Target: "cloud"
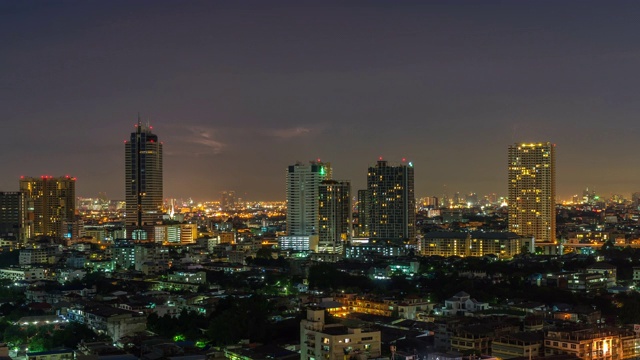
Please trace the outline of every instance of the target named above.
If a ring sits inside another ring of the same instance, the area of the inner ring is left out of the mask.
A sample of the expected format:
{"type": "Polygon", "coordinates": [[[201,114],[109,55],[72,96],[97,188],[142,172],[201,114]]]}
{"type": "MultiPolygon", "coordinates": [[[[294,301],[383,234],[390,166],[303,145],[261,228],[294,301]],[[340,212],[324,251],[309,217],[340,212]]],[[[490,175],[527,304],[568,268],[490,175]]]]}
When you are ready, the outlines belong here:
{"type": "Polygon", "coordinates": [[[193,155],[197,156],[206,155],[216,155],[222,153],[227,144],[216,139],[215,136],[218,132],[215,128],[193,125],[184,125],[182,126],[172,126],[174,133],[167,137],[173,137],[174,144],[172,151],[166,151],[166,155],[193,155]]]}
{"type": "Polygon", "coordinates": [[[191,143],[203,146],[208,149],[207,153],[220,154],[225,146],[225,144],[219,141],[214,139],[213,134],[215,131],[214,129],[200,126],[187,126],[186,128],[191,134],[191,136],[185,137],[184,140],[191,143]]]}
{"type": "Polygon", "coordinates": [[[272,130],[268,131],[268,135],[271,136],[283,139],[289,139],[309,135],[313,130],[313,129],[302,127],[291,127],[293,128],[288,128],[272,130]]]}

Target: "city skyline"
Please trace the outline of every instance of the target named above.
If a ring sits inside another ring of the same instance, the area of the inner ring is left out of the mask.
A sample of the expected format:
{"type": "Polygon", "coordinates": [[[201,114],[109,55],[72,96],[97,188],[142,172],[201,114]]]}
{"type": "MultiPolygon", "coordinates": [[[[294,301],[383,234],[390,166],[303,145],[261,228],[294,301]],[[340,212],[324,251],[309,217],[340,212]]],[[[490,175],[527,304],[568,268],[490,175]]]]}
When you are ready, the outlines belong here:
{"type": "Polygon", "coordinates": [[[76,194],[91,197],[103,192],[113,199],[124,199],[121,141],[139,112],[154,125],[164,142],[164,198],[219,199],[221,191],[233,190],[239,198],[254,200],[285,200],[281,173],[291,163],[319,158],[332,163],[336,179],[351,180],[353,194],[367,186],[364,171],[380,157],[395,163],[405,158],[415,163],[416,198],[457,192],[506,195],[505,149],[512,143],[547,141],[557,144],[557,200],[569,199],[587,187],[606,197],[617,192],[626,196],[640,189],[640,169],[635,158],[635,140],[639,135],[635,49],[640,4],[625,2],[534,2],[412,1],[355,3],[278,1],[221,2],[68,2],[56,4],[4,3],[1,9],[6,19],[0,27],[7,40],[1,43],[0,89],[0,148],[3,167],[0,191],[18,191],[18,177],[73,174],[78,177],[76,194]]]}

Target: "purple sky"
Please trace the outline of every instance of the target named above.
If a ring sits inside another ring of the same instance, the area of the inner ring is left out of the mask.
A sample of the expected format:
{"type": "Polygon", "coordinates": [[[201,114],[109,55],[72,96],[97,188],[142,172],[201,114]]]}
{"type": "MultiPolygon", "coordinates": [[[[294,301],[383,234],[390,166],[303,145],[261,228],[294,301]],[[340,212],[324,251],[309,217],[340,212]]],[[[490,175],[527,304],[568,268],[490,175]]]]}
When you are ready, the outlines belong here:
{"type": "Polygon", "coordinates": [[[405,157],[415,163],[417,196],[442,195],[445,183],[450,195],[455,191],[506,194],[507,145],[517,141],[551,141],[557,144],[557,187],[560,200],[589,186],[602,195],[640,191],[640,47],[640,2],[596,1],[275,1],[7,1],[0,4],[0,191],[17,190],[19,175],[77,175],[77,193],[90,197],[105,191],[110,198],[124,198],[124,141],[133,128],[138,112],[153,125],[165,148],[165,197],[217,199],[221,190],[234,190],[247,199],[284,199],[286,165],[317,158],[332,162],[335,178],[352,180],[354,191],[365,186],[367,166],[381,156],[393,162],[405,157]]]}

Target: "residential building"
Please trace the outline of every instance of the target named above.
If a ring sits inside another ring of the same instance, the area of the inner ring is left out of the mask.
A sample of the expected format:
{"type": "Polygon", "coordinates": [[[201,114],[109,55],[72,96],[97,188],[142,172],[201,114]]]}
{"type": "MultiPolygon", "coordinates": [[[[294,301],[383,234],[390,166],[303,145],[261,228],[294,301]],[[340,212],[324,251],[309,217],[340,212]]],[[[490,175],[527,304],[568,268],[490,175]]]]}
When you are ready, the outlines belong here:
{"type": "Polygon", "coordinates": [[[502,259],[509,259],[518,254],[522,251],[522,247],[530,244],[530,239],[522,237],[512,232],[485,232],[478,231],[474,232],[427,232],[420,241],[420,253],[424,256],[468,256],[481,257],[489,254],[493,254],[502,259]]]}
{"type": "Polygon", "coordinates": [[[608,278],[599,273],[580,272],[570,274],[567,281],[567,289],[575,292],[588,293],[592,293],[606,288],[608,278]]]}
{"type": "Polygon", "coordinates": [[[85,306],[79,306],[70,308],[67,315],[68,320],[83,323],[94,331],[99,334],[107,334],[114,342],[126,335],[131,335],[135,333],[146,331],[146,316],[138,314],[139,313],[104,305],[89,305],[85,306]]]}
{"type": "Polygon", "coordinates": [[[587,273],[599,274],[606,279],[606,286],[609,287],[615,286],[617,282],[617,267],[611,264],[604,262],[598,262],[586,268],[587,273]]]}
{"type": "Polygon", "coordinates": [[[71,234],[65,229],[64,222],[74,222],[76,209],[75,200],[75,192],[76,178],[68,176],[55,178],[51,176],[41,176],[40,178],[28,177],[21,177],[19,182],[20,186],[20,191],[24,193],[28,203],[27,212],[33,211],[33,224],[33,236],[43,235],[60,238],[70,238],[71,234]]]}
{"type": "Polygon", "coordinates": [[[221,197],[220,206],[221,210],[226,211],[235,210],[237,205],[237,200],[236,196],[235,191],[224,191],[221,193],[221,197]]]}
{"type": "Polygon", "coordinates": [[[358,216],[357,237],[368,238],[370,235],[369,227],[371,222],[371,196],[369,191],[365,189],[366,190],[358,190],[357,195],[357,210],[358,216]]]}
{"type": "Polygon", "coordinates": [[[318,199],[320,183],[324,180],[331,179],[331,169],[330,164],[312,161],[309,164],[297,163],[288,167],[287,174],[286,194],[287,198],[287,235],[292,236],[301,236],[314,235],[318,234],[318,199]]]}
{"type": "Polygon", "coordinates": [[[478,301],[470,296],[467,292],[461,291],[445,301],[445,305],[442,310],[442,314],[446,316],[463,315],[475,312],[489,309],[489,304],[487,303],[478,301]]]}
{"type": "Polygon", "coordinates": [[[279,248],[284,250],[303,251],[317,251],[319,239],[318,235],[304,235],[300,236],[282,236],[278,237],[278,244],[279,248]]]}
{"type": "Polygon", "coordinates": [[[21,191],[15,192],[0,192],[0,238],[5,239],[14,239],[23,242],[33,236],[33,222],[28,218],[29,214],[34,215],[28,211],[28,203],[26,193],[21,191]]]}
{"type": "Polygon", "coordinates": [[[517,322],[513,323],[502,319],[497,322],[486,321],[481,323],[456,327],[453,332],[450,339],[451,345],[451,349],[462,353],[473,352],[485,355],[492,355],[492,342],[506,335],[519,331],[519,325],[517,322]]]}
{"type": "Polygon", "coordinates": [[[491,353],[492,355],[501,359],[522,358],[539,358],[544,356],[544,333],[539,331],[537,332],[518,332],[503,336],[493,340],[491,344],[491,353]]]}
{"type": "Polygon", "coordinates": [[[319,201],[318,252],[334,253],[341,254],[343,251],[343,244],[351,239],[352,213],[351,209],[350,188],[350,182],[346,181],[325,180],[320,183],[319,188],[319,201]]]}
{"type": "Polygon", "coordinates": [[[74,349],[58,349],[56,350],[45,351],[39,352],[26,352],[26,360],[75,360],[74,353],[74,349]]]}
{"type": "Polygon", "coordinates": [[[581,359],[598,360],[612,360],[621,359],[623,355],[622,350],[622,343],[619,330],[610,329],[601,329],[589,327],[587,328],[577,328],[550,330],[545,333],[545,357],[561,354],[565,354],[574,355],[581,359]]]}
{"type": "Polygon", "coordinates": [[[40,268],[34,268],[31,267],[27,268],[0,268],[0,279],[8,279],[15,282],[20,281],[30,281],[45,280],[45,273],[44,269],[40,268]]]}
{"type": "Polygon", "coordinates": [[[152,273],[169,269],[170,268],[171,260],[169,256],[169,248],[155,244],[144,244],[127,241],[118,241],[113,248],[113,261],[116,267],[122,269],[133,269],[137,271],[143,271],[143,268],[146,264],[147,270],[145,273],[152,273]]]}
{"type": "Polygon", "coordinates": [[[345,248],[345,258],[354,259],[359,259],[365,261],[369,261],[379,257],[392,257],[405,256],[409,253],[406,247],[399,245],[391,245],[371,243],[365,244],[357,244],[347,245],[345,248]]]}
{"type": "Polygon", "coordinates": [[[399,244],[415,241],[416,235],[415,223],[416,217],[414,186],[414,169],[412,163],[393,166],[380,159],[375,166],[369,167],[367,177],[367,189],[371,200],[369,234],[371,239],[387,241],[392,243],[399,244]]]}
{"type": "Polygon", "coordinates": [[[198,284],[206,284],[206,272],[202,271],[197,272],[175,272],[168,275],[168,281],[171,282],[187,283],[198,284]]]}
{"type": "Polygon", "coordinates": [[[381,356],[381,335],[380,331],[375,331],[359,328],[349,328],[340,324],[325,324],[324,309],[316,308],[307,310],[307,317],[300,324],[300,360],[307,360],[321,359],[332,360],[342,360],[348,357],[376,358],[381,356]]]}
{"type": "Polygon", "coordinates": [[[57,246],[40,246],[42,247],[21,249],[19,251],[19,263],[22,267],[24,265],[45,264],[52,264],[56,262],[56,258],[59,253],[57,246]]]}
{"type": "Polygon", "coordinates": [[[536,242],[549,243],[556,243],[556,226],[555,203],[556,190],[555,181],[555,144],[546,143],[522,143],[509,146],[508,159],[508,200],[509,204],[508,215],[508,230],[522,236],[534,237],[536,242]]]}
{"type": "Polygon", "coordinates": [[[159,224],[154,226],[154,241],[157,243],[167,245],[173,245],[195,243],[198,235],[197,224],[186,223],[182,224],[159,224]]]}

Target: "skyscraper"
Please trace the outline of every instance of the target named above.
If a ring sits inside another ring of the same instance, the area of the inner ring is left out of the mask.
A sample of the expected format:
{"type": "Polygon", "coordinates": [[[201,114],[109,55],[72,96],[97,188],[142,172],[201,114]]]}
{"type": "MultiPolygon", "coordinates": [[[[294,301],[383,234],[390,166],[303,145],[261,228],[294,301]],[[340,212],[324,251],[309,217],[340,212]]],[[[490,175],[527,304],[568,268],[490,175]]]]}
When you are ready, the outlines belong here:
{"type": "Polygon", "coordinates": [[[365,190],[358,190],[357,195],[357,199],[358,203],[357,207],[358,213],[358,219],[357,236],[365,238],[370,236],[369,227],[371,223],[371,198],[369,190],[363,189],[365,190]]]}
{"type": "Polygon", "coordinates": [[[321,182],[331,178],[331,164],[313,161],[308,164],[304,164],[299,162],[287,168],[286,190],[287,206],[287,219],[286,228],[287,236],[283,236],[278,239],[280,248],[304,251],[317,251],[318,243],[319,215],[319,187],[321,182]]]}
{"type": "Polygon", "coordinates": [[[125,182],[126,204],[126,222],[127,236],[132,239],[153,241],[154,233],[153,225],[162,219],[163,193],[163,166],[162,145],[157,136],[151,132],[152,127],[143,125],[139,120],[136,126],[136,131],[131,133],[129,141],[125,141],[125,182]]]}
{"type": "Polygon", "coordinates": [[[416,218],[415,209],[414,180],[414,169],[412,163],[391,166],[385,161],[379,160],[375,166],[369,167],[367,179],[367,188],[371,200],[370,209],[370,222],[369,231],[371,240],[383,240],[396,243],[414,241],[416,236],[415,223],[416,218]]]}
{"type": "Polygon", "coordinates": [[[236,210],[237,203],[235,191],[224,191],[221,193],[221,197],[220,206],[223,211],[236,210]]]}
{"type": "Polygon", "coordinates": [[[335,253],[342,253],[343,243],[351,239],[352,216],[351,212],[350,185],[349,181],[326,180],[321,182],[319,189],[319,227],[318,233],[319,237],[318,252],[335,253]]]}
{"type": "Polygon", "coordinates": [[[556,238],[555,207],[555,145],[548,142],[543,143],[528,143],[516,144],[509,146],[508,161],[508,187],[508,226],[510,231],[522,236],[533,236],[536,242],[555,242],[556,238]]]}
{"type": "Polygon", "coordinates": [[[318,234],[318,195],[320,183],[324,180],[330,179],[331,168],[329,163],[325,163],[312,161],[309,164],[297,163],[288,167],[287,172],[287,184],[286,188],[287,202],[287,235],[305,236],[318,234]]]}
{"type": "Polygon", "coordinates": [[[28,202],[25,192],[19,191],[14,192],[0,192],[0,238],[7,239],[15,238],[15,240],[24,241],[32,236],[33,232],[33,222],[29,221],[27,207],[28,202]]]}
{"type": "Polygon", "coordinates": [[[33,209],[33,224],[34,236],[43,235],[62,238],[69,234],[65,229],[65,223],[73,223],[75,219],[76,204],[75,193],[76,178],[70,177],[69,176],[56,178],[49,176],[41,176],[40,178],[26,177],[20,177],[20,191],[24,193],[28,203],[28,207],[33,209]]]}

